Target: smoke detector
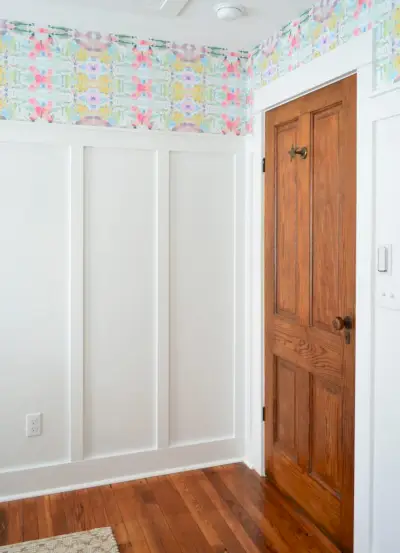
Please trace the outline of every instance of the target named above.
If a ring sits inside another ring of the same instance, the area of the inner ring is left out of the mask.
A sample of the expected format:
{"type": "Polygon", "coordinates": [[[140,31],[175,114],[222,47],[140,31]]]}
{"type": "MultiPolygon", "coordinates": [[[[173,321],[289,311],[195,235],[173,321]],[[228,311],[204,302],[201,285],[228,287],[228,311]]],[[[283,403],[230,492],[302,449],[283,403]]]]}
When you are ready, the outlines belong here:
{"type": "Polygon", "coordinates": [[[214,9],[218,18],[222,20],[228,21],[232,21],[237,19],[245,15],[246,11],[244,6],[235,4],[228,2],[223,2],[225,3],[220,3],[214,6],[214,9]]]}

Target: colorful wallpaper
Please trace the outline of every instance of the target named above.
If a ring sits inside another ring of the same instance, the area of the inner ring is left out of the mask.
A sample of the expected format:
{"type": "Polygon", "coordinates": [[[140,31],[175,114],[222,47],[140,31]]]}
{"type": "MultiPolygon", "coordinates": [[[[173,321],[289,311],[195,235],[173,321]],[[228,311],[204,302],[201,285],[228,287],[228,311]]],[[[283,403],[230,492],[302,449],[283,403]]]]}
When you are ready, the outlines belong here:
{"type": "Polygon", "coordinates": [[[320,0],[309,9],[280,29],[277,33],[261,43],[251,52],[248,69],[251,88],[260,88],[302,65],[318,57],[370,29],[374,28],[376,52],[376,86],[380,87],[400,80],[400,0],[320,0]]]}
{"type": "Polygon", "coordinates": [[[320,0],[250,52],[231,52],[222,48],[181,44],[154,39],[140,39],[134,36],[110,34],[50,26],[45,27],[14,21],[0,20],[0,119],[99,126],[241,135],[251,132],[252,90],[263,86],[374,27],[376,88],[400,81],[400,0],[320,0]]]}
{"type": "Polygon", "coordinates": [[[204,132],[241,135],[247,132],[246,106],[249,102],[248,83],[246,70],[248,54],[244,52],[230,52],[224,49],[208,47],[199,48],[188,44],[177,44],[154,39],[142,40],[133,36],[105,34],[91,31],[81,32],[74,29],[48,26],[42,27],[20,22],[0,20],[0,118],[26,121],[83,125],[195,132],[204,132]]]}

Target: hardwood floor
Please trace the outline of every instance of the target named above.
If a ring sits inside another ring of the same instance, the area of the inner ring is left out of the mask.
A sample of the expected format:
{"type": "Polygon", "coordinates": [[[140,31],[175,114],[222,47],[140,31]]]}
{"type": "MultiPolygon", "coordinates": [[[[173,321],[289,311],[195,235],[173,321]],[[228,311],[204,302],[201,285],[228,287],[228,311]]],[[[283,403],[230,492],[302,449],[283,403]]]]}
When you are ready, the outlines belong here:
{"type": "Polygon", "coordinates": [[[243,465],[237,464],[228,466],[139,480],[131,482],[81,490],[0,504],[0,545],[3,545],[106,526],[112,526],[121,553],[222,553],[226,550],[230,553],[338,553],[337,549],[299,512],[276,491],[270,484],[243,465]]]}

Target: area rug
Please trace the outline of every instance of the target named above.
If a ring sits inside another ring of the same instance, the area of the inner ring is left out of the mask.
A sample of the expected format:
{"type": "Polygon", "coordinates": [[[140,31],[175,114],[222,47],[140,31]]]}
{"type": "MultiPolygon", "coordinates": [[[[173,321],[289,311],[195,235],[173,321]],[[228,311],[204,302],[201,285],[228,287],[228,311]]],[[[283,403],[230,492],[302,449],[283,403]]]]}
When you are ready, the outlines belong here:
{"type": "Polygon", "coordinates": [[[101,528],[88,531],[69,534],[38,540],[19,543],[0,547],[0,553],[118,553],[118,547],[111,529],[112,528],[101,528]]]}

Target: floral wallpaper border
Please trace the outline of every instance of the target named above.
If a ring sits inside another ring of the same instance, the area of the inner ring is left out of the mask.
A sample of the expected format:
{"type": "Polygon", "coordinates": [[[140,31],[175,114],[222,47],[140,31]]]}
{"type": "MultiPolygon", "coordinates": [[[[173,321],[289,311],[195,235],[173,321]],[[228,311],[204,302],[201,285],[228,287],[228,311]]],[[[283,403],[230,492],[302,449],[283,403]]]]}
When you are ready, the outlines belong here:
{"type": "Polygon", "coordinates": [[[376,89],[400,81],[400,0],[319,0],[314,5],[257,46],[249,53],[245,51],[232,52],[223,48],[182,44],[155,39],[143,39],[133,36],[84,31],[62,27],[43,26],[16,21],[0,20],[0,119],[39,122],[155,130],[243,135],[251,132],[253,90],[266,85],[370,29],[374,28],[376,89]]]}
{"type": "Polygon", "coordinates": [[[132,36],[85,31],[53,26],[42,27],[29,23],[0,20],[0,118],[26,121],[114,127],[242,135],[248,131],[247,107],[251,99],[248,89],[247,68],[248,53],[243,51],[233,52],[219,48],[199,47],[154,39],[142,39],[132,36]]]}
{"type": "Polygon", "coordinates": [[[376,88],[400,81],[400,0],[319,0],[310,8],[281,28],[277,33],[261,43],[250,53],[248,70],[251,89],[259,88],[307,63],[366,31],[374,28],[375,38],[375,52],[376,88]]]}

